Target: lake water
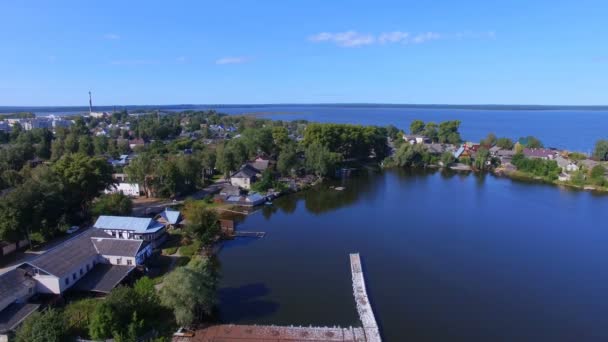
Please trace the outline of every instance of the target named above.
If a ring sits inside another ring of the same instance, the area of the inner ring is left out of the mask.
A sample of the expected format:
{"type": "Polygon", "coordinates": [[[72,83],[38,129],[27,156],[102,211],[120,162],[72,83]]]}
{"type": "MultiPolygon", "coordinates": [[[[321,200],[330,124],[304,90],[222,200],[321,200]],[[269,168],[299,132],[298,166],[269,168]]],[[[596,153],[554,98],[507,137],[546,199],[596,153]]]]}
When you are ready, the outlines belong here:
{"type": "Polygon", "coordinates": [[[357,318],[351,285],[348,253],[360,251],[373,307],[386,341],[607,341],[608,335],[605,314],[608,310],[608,260],[607,197],[587,192],[572,191],[549,185],[524,183],[489,176],[417,171],[394,170],[361,175],[338,183],[347,188],[342,192],[328,189],[328,183],[316,190],[285,197],[247,218],[237,229],[268,232],[263,239],[239,239],[226,243],[220,254],[222,269],[220,316],[224,321],[238,323],[313,325],[357,325],[357,318]]]}
{"type": "MultiPolygon", "coordinates": [[[[529,135],[537,136],[548,146],[590,153],[597,139],[608,139],[608,112],[605,108],[596,110],[585,110],[576,108],[556,110],[534,110],[527,107],[523,109],[496,110],[482,109],[464,109],[460,107],[452,107],[448,108],[439,106],[415,107],[404,105],[251,105],[247,106],[227,105],[199,105],[183,106],[163,106],[162,110],[179,111],[187,109],[198,110],[212,109],[229,114],[264,113],[260,116],[280,120],[306,119],[310,121],[348,123],[371,125],[387,125],[392,124],[407,131],[412,120],[418,119],[439,122],[449,120],[461,120],[461,132],[464,139],[478,141],[491,132],[514,139],[529,135]]],[[[17,110],[33,111],[40,115],[71,115],[87,111],[87,107],[45,108],[32,108],[0,107],[0,112],[13,112],[17,110]]],[[[146,106],[129,106],[129,110],[149,108],[146,106]]],[[[112,110],[112,107],[96,107],[96,110],[112,110]]]]}

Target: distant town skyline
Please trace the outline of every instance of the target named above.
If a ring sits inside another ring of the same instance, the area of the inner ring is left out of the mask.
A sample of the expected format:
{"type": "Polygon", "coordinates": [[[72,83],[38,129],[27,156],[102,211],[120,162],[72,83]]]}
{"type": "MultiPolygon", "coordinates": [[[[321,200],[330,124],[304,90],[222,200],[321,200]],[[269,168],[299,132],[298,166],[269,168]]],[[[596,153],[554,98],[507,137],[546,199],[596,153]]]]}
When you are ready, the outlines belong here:
{"type": "Polygon", "coordinates": [[[88,91],[93,92],[93,106],[118,105],[340,103],[558,105],[608,105],[604,90],[608,88],[608,45],[603,43],[608,32],[604,17],[608,10],[608,2],[596,0],[575,3],[544,0],[493,3],[484,1],[437,1],[430,5],[414,1],[328,2],[314,0],[300,3],[277,1],[254,2],[240,1],[205,3],[191,1],[179,5],[110,1],[85,5],[78,1],[36,2],[7,2],[0,4],[3,19],[0,23],[0,106],[88,106],[88,91]]]}

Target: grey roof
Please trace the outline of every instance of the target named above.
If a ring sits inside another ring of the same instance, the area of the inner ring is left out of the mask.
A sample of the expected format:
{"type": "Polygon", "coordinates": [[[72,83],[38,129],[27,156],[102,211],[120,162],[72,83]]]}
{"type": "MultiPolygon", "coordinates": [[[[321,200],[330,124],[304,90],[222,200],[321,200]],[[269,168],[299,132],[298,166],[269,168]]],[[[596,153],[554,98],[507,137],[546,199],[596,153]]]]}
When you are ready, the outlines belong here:
{"type": "Polygon", "coordinates": [[[162,224],[150,218],[131,217],[115,216],[109,216],[103,215],[99,217],[94,225],[95,228],[113,230],[126,230],[133,231],[137,233],[153,233],[164,227],[162,224]]]}
{"type": "Polygon", "coordinates": [[[95,238],[95,237],[91,239],[97,252],[102,255],[116,256],[135,257],[139,251],[143,246],[143,240],[131,240],[115,238],[95,238]]]}
{"type": "Polygon", "coordinates": [[[98,254],[91,242],[91,237],[102,236],[111,237],[102,231],[94,229],[89,229],[72,238],[41,255],[32,261],[28,262],[31,265],[41,269],[46,272],[58,277],[62,277],[81,265],[84,259],[90,258],[98,254]]]}
{"type": "Polygon", "coordinates": [[[248,164],[260,172],[262,172],[268,168],[269,164],[269,160],[264,160],[260,159],[255,161],[248,164]]]}
{"type": "Polygon", "coordinates": [[[133,266],[127,266],[104,264],[98,264],[75,284],[73,288],[78,291],[90,291],[108,293],[122,281],[135,267],[133,266]]]}
{"type": "Polygon", "coordinates": [[[34,287],[35,283],[28,274],[27,270],[19,267],[0,275],[0,301],[1,301],[12,296],[20,291],[29,287],[34,287]]]}
{"type": "Polygon", "coordinates": [[[40,306],[40,304],[28,303],[13,303],[6,308],[0,312],[0,333],[5,333],[13,330],[30,315],[37,310],[40,306]]]}
{"type": "Polygon", "coordinates": [[[257,170],[250,165],[245,165],[241,167],[241,169],[232,175],[231,178],[251,178],[255,176],[258,172],[257,170]]]}
{"type": "Polygon", "coordinates": [[[239,187],[231,185],[230,183],[226,184],[221,188],[220,193],[221,195],[236,196],[240,195],[241,190],[240,189],[239,187]]]}

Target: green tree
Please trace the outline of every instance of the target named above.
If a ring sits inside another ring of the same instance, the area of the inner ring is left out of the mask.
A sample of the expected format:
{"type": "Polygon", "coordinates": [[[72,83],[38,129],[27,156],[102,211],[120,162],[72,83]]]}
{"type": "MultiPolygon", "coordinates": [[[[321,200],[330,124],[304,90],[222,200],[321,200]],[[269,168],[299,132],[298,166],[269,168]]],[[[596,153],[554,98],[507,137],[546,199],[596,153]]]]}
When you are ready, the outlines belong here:
{"type": "Polygon", "coordinates": [[[598,140],[595,145],[594,151],[593,153],[593,157],[599,160],[608,160],[608,140],[598,140]]]}
{"type": "Polygon", "coordinates": [[[104,194],[97,198],[94,202],[91,211],[94,216],[106,215],[125,216],[130,215],[132,211],[133,203],[131,199],[127,196],[121,193],[114,193],[110,194],[104,194]]]}
{"type": "Polygon", "coordinates": [[[141,185],[146,197],[150,197],[152,194],[152,185],[154,177],[155,167],[157,164],[153,157],[148,153],[141,153],[131,161],[127,167],[125,167],[125,171],[131,181],[141,185]]]}
{"type": "Polygon", "coordinates": [[[425,128],[425,124],[423,121],[419,120],[415,120],[411,122],[410,127],[410,133],[414,135],[422,134],[424,132],[425,128]]]}
{"type": "Polygon", "coordinates": [[[42,313],[38,312],[31,315],[27,318],[16,332],[15,339],[18,342],[63,342],[68,338],[66,325],[61,313],[53,309],[49,309],[42,313]]]}
{"type": "Polygon", "coordinates": [[[426,124],[423,134],[433,142],[438,142],[438,125],[434,122],[430,122],[426,124]]]}
{"type": "Polygon", "coordinates": [[[428,151],[424,145],[420,144],[416,144],[412,145],[408,144],[402,144],[396,152],[393,158],[394,162],[397,166],[404,167],[413,167],[424,166],[429,163],[430,159],[430,155],[428,151]]]}
{"type": "Polygon", "coordinates": [[[187,327],[199,322],[207,315],[211,314],[213,308],[217,302],[217,287],[218,282],[217,275],[208,259],[204,259],[201,263],[177,268],[166,276],[163,283],[164,285],[159,294],[160,298],[162,304],[172,309],[177,323],[181,326],[187,327]]]}
{"type": "Polygon", "coordinates": [[[514,144],[512,140],[508,138],[504,137],[500,138],[499,137],[496,141],[496,146],[502,149],[508,150],[512,150],[514,146],[514,144]]]}
{"type": "Polygon", "coordinates": [[[273,141],[275,146],[277,146],[279,150],[282,150],[284,146],[286,146],[292,140],[289,138],[289,134],[288,129],[282,126],[277,126],[272,128],[272,135],[273,141]]]}
{"type": "Polygon", "coordinates": [[[340,162],[341,158],[339,154],[331,152],[328,148],[318,143],[313,143],[306,148],[305,153],[305,165],[306,169],[314,173],[318,176],[326,176],[332,173],[339,162],[340,162]]]}
{"type": "Polygon", "coordinates": [[[520,141],[525,147],[530,148],[543,148],[544,146],[542,142],[537,138],[533,136],[526,136],[528,137],[520,138],[520,141]]]}
{"type": "Polygon", "coordinates": [[[490,154],[488,149],[484,147],[480,147],[477,151],[474,162],[474,165],[475,169],[479,170],[483,170],[487,168],[486,164],[489,158],[490,154]]]}
{"type": "Polygon", "coordinates": [[[438,133],[438,141],[441,143],[457,144],[461,142],[461,139],[459,131],[459,127],[461,122],[457,120],[452,120],[454,121],[449,121],[443,122],[439,124],[438,133]]]}
{"type": "Polygon", "coordinates": [[[441,161],[444,167],[448,167],[451,165],[456,162],[456,158],[454,157],[453,153],[449,152],[444,152],[441,156],[441,161]]]}
{"type": "Polygon", "coordinates": [[[52,167],[53,171],[58,175],[63,182],[67,191],[67,195],[71,203],[80,203],[81,209],[86,209],[91,201],[103,190],[113,183],[112,174],[112,167],[108,164],[106,160],[100,157],[90,157],[79,153],[65,155],[58,160],[52,167]]]}
{"type": "Polygon", "coordinates": [[[490,148],[497,144],[497,138],[495,134],[493,133],[489,133],[486,138],[481,141],[480,144],[482,146],[488,148],[490,148]]]}
{"type": "Polygon", "coordinates": [[[195,201],[186,201],[184,208],[184,216],[187,222],[185,229],[189,236],[200,241],[204,244],[210,243],[214,237],[218,235],[220,230],[219,223],[219,218],[217,214],[214,210],[205,208],[203,203],[195,201]]]}
{"type": "Polygon", "coordinates": [[[298,160],[296,148],[294,142],[289,144],[285,144],[281,150],[277,160],[277,169],[281,174],[285,176],[290,175],[293,169],[297,168],[298,160]]]}
{"type": "Polygon", "coordinates": [[[604,186],[608,183],[605,177],[606,169],[604,166],[600,165],[595,165],[590,171],[590,176],[591,180],[595,185],[604,186]]]}

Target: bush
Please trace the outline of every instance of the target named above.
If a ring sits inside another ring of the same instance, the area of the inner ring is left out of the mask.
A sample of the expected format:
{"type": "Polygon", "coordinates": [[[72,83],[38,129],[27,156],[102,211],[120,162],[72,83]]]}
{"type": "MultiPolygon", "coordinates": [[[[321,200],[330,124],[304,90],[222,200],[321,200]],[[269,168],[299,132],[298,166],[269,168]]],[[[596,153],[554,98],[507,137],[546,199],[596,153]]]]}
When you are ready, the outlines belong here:
{"type": "Polygon", "coordinates": [[[95,299],[83,299],[68,304],[63,311],[63,315],[66,322],[69,333],[74,336],[88,337],[88,326],[93,313],[102,301],[95,299]]]}
{"type": "Polygon", "coordinates": [[[561,170],[556,161],[552,160],[546,160],[538,158],[526,158],[522,153],[517,153],[512,160],[512,164],[517,167],[518,170],[531,174],[536,177],[540,177],[548,181],[553,181],[558,179],[561,170]]]}
{"type": "Polygon", "coordinates": [[[29,316],[24,322],[21,327],[17,330],[15,338],[16,342],[61,342],[67,340],[67,326],[61,313],[53,309],[50,309],[42,313],[37,312],[29,316]]]}
{"type": "Polygon", "coordinates": [[[195,240],[192,244],[180,247],[179,250],[180,255],[183,256],[187,257],[191,257],[199,252],[201,248],[201,242],[197,240],[195,240]]]}

